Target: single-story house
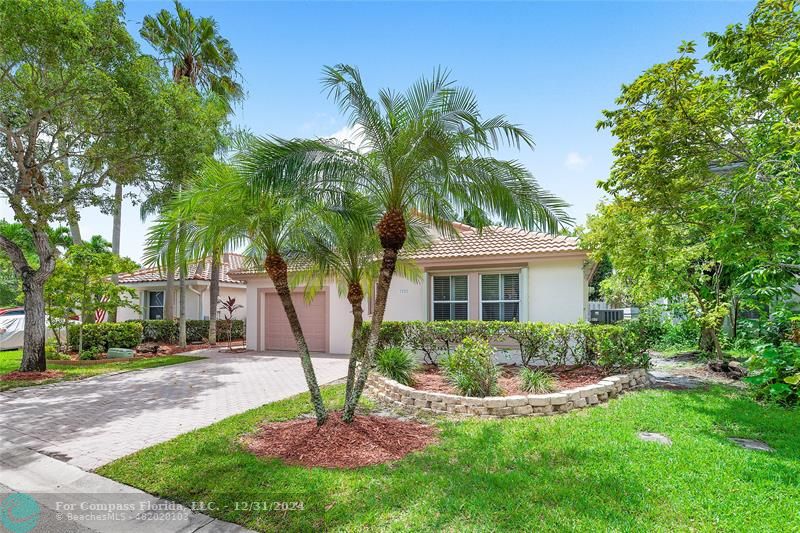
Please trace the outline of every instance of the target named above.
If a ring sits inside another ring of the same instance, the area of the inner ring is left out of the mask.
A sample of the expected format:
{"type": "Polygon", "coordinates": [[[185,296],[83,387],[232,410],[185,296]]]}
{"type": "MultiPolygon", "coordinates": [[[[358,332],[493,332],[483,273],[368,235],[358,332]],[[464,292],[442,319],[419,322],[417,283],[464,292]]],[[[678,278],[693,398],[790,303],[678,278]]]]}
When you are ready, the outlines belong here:
{"type": "MultiPolygon", "coordinates": [[[[130,308],[119,308],[118,313],[118,321],[134,319],[164,319],[164,313],[166,274],[157,268],[146,268],[119,276],[119,283],[136,290],[140,312],[130,308]]],[[[189,265],[186,278],[186,313],[187,319],[209,319],[213,312],[219,319],[224,317],[217,307],[217,303],[210,301],[211,258],[189,265]]],[[[226,300],[229,296],[235,298],[237,303],[245,307],[234,312],[234,318],[243,320],[246,315],[246,293],[245,281],[230,276],[231,271],[242,270],[243,258],[240,254],[226,253],[223,257],[219,275],[220,287],[220,297],[226,300]]],[[[178,272],[174,276],[175,282],[173,294],[175,316],[178,316],[178,272]]]]}
{"type": "MultiPolygon", "coordinates": [[[[455,224],[459,238],[437,236],[429,247],[411,255],[424,273],[420,283],[394,276],[384,319],[399,321],[424,320],[512,320],[568,323],[586,319],[588,315],[588,282],[593,264],[574,238],[501,227],[489,227],[480,232],[469,226],[455,224]]],[[[295,290],[294,301],[311,351],[348,354],[351,346],[352,312],[345,296],[340,295],[335,281],[331,281],[310,303],[305,302],[301,287],[295,290]]],[[[246,282],[247,300],[248,348],[256,350],[295,350],[295,342],[281,304],[272,283],[263,271],[241,270],[230,274],[232,278],[246,282]]],[[[370,320],[371,305],[366,303],[365,319],[370,320]]]]}

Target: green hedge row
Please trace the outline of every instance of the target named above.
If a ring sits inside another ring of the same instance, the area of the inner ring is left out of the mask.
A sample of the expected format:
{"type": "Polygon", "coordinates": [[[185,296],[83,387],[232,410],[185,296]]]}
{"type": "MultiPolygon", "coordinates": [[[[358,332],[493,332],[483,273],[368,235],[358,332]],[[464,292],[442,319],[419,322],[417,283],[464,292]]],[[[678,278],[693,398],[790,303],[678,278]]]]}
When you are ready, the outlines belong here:
{"type": "MultiPolygon", "coordinates": [[[[171,320],[138,320],[130,322],[136,322],[142,324],[143,330],[142,342],[148,342],[177,343],[179,332],[178,322],[171,320]]],[[[209,320],[186,320],[186,326],[187,342],[201,342],[208,340],[209,320]]],[[[244,320],[232,320],[232,339],[241,339],[244,335],[244,320]]],[[[223,320],[217,320],[217,341],[223,341],[228,339],[228,323],[223,320]]]]}
{"type": "MultiPolygon", "coordinates": [[[[83,350],[97,349],[105,353],[109,347],[128,348],[134,348],[143,342],[157,342],[171,344],[178,343],[178,321],[162,320],[132,320],[119,323],[112,323],[84,324],[83,329],[83,350]]],[[[208,339],[209,320],[187,320],[187,342],[202,342],[208,339]]],[[[68,332],[68,343],[72,348],[77,350],[79,345],[79,325],[69,325],[68,332]]],[[[222,320],[217,320],[217,342],[223,342],[228,339],[228,324],[222,320]]],[[[233,339],[241,339],[244,335],[244,321],[235,319],[232,323],[233,339]]]]}
{"type": "MultiPolygon", "coordinates": [[[[84,351],[95,350],[105,352],[111,347],[132,349],[142,342],[142,324],[134,322],[114,323],[103,322],[95,324],[83,324],[83,341],[82,346],[84,351]]],[[[80,325],[75,324],[68,326],[68,344],[77,351],[80,343],[80,325]]]]}
{"type": "Polygon", "coordinates": [[[607,368],[639,368],[648,366],[649,358],[647,351],[653,342],[647,325],[631,320],[619,324],[607,325],[591,325],[585,322],[573,324],[552,324],[533,322],[461,321],[407,322],[383,322],[379,342],[380,347],[397,346],[422,353],[428,362],[434,362],[447,355],[467,337],[483,338],[496,346],[519,349],[523,365],[528,365],[541,361],[547,367],[567,364],[598,365],[607,368]]]}

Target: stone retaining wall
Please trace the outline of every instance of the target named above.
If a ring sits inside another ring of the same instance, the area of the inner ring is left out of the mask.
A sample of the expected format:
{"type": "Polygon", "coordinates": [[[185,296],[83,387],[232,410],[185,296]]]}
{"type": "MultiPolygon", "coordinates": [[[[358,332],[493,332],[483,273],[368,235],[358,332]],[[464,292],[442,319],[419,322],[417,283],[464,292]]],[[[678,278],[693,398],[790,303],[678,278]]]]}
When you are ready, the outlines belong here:
{"type": "Polygon", "coordinates": [[[601,403],[626,391],[644,386],[650,382],[646,371],[642,369],[634,369],[625,374],[610,376],[594,384],[549,394],[538,394],[511,396],[478,398],[418,390],[404,385],[373,372],[368,378],[367,389],[371,396],[379,401],[413,412],[478,416],[486,418],[500,418],[514,416],[540,416],[560,413],[601,403]]]}

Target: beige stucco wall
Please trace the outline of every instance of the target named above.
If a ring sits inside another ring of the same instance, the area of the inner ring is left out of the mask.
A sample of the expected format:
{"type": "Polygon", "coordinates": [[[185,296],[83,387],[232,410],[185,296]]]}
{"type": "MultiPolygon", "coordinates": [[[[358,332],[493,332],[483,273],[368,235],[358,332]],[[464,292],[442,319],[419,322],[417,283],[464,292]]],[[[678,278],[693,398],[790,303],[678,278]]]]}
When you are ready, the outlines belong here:
{"type": "Polygon", "coordinates": [[[528,265],[528,320],[535,321],[558,323],[569,323],[576,322],[586,317],[586,308],[588,304],[588,291],[585,279],[584,268],[585,259],[581,257],[561,258],[531,260],[528,265]]]}
{"type": "MultiPolygon", "coordinates": [[[[210,300],[210,292],[208,283],[187,283],[186,300],[186,315],[188,319],[208,319],[213,309],[216,310],[216,305],[212,307],[210,300]]],[[[140,312],[130,308],[119,308],[118,313],[118,321],[122,321],[134,319],[141,319],[145,308],[144,293],[148,291],[163,291],[165,286],[153,283],[134,287],[136,291],[136,302],[140,308],[140,312]]],[[[247,295],[246,286],[229,284],[220,287],[220,298],[231,296],[235,298],[237,303],[246,307],[234,312],[234,318],[243,320],[246,316],[247,295]]],[[[176,283],[174,298],[174,308],[177,315],[178,309],[178,288],[176,283]]],[[[221,318],[222,314],[218,312],[217,316],[221,318]]]]}
{"type": "MultiPolygon", "coordinates": [[[[470,276],[470,319],[479,319],[480,306],[479,277],[480,272],[519,272],[521,286],[529,289],[521,295],[521,320],[549,322],[573,323],[585,318],[588,301],[588,290],[584,272],[585,256],[563,258],[545,258],[533,260],[514,267],[506,268],[496,266],[482,267],[470,267],[466,265],[451,270],[438,267],[425,274],[422,280],[415,282],[399,277],[393,279],[384,319],[394,321],[428,320],[431,275],[449,273],[465,273],[470,276]]],[[[328,308],[328,340],[329,352],[337,354],[348,354],[351,348],[352,316],[350,305],[344,296],[340,295],[335,283],[326,284],[328,308]]],[[[247,343],[249,348],[255,350],[265,347],[265,329],[260,322],[266,314],[264,290],[273,288],[272,282],[265,276],[252,276],[247,279],[246,299],[249,303],[246,314],[248,328],[247,343]]],[[[365,319],[370,320],[370,306],[365,302],[365,319]]]]}

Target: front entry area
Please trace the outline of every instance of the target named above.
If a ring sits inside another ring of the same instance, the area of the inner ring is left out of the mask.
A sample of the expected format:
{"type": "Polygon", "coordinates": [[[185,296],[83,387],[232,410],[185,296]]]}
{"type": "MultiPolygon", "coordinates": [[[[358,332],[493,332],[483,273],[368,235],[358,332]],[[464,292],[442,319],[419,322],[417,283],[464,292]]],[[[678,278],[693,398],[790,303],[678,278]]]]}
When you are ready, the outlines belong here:
{"type": "MultiPolygon", "coordinates": [[[[292,297],[310,352],[327,352],[327,340],[328,336],[327,323],[327,292],[319,292],[311,303],[306,302],[302,292],[295,292],[292,297]]],[[[275,292],[268,292],[265,296],[266,300],[265,327],[265,350],[277,350],[296,351],[296,343],[279,297],[275,292]]]]}

